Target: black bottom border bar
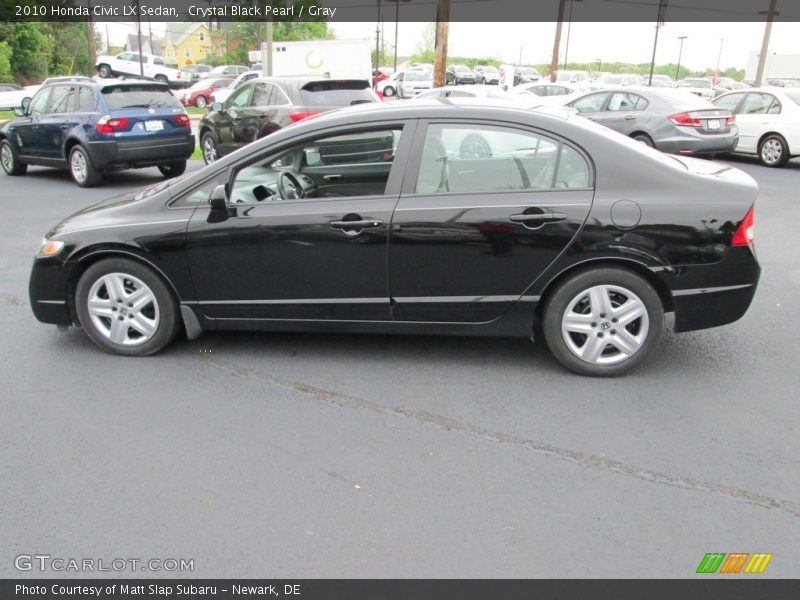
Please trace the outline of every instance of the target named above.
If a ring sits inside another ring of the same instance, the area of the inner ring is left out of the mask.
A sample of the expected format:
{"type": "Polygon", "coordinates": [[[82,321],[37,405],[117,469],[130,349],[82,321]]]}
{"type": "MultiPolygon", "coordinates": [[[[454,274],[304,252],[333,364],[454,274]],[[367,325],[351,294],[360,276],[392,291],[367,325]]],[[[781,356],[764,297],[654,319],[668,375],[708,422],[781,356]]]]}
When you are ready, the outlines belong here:
{"type": "Polygon", "coordinates": [[[616,599],[651,599],[704,598],[726,600],[800,597],[800,580],[738,578],[734,576],[723,578],[711,575],[689,580],[455,580],[423,580],[401,579],[390,580],[280,579],[271,580],[249,579],[43,579],[0,579],[0,595],[1,599],[72,600],[92,598],[103,600],[172,599],[212,599],[217,600],[247,598],[297,600],[435,600],[452,599],[465,600],[616,599]]]}

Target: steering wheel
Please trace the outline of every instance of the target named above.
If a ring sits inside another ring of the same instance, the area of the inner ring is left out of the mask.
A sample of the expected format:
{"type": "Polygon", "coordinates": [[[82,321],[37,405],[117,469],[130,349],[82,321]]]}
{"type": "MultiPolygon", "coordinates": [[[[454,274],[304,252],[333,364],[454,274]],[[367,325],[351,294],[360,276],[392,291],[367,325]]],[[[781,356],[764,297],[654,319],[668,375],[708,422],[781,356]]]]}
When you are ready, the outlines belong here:
{"type": "Polygon", "coordinates": [[[296,174],[290,170],[282,170],[276,182],[279,195],[283,200],[301,199],[306,197],[306,192],[296,174]]]}

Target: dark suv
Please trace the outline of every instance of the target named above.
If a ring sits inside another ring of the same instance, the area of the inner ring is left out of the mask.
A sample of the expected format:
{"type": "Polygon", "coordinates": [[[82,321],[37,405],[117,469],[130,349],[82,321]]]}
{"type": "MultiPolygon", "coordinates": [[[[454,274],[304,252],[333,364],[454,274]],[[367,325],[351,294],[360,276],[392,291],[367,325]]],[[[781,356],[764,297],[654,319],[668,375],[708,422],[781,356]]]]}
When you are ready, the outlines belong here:
{"type": "Polygon", "coordinates": [[[354,79],[325,79],[296,77],[286,78],[256,78],[237,88],[224,103],[214,102],[211,111],[200,120],[198,133],[205,162],[209,163],[255,140],[312,115],[342,107],[363,103],[380,102],[379,98],[371,88],[369,81],[354,79]]]}
{"type": "Polygon", "coordinates": [[[68,168],[75,182],[82,187],[96,186],[101,182],[105,171],[155,166],[168,178],[182,174],[195,146],[188,116],[180,103],[164,83],[113,80],[97,82],[86,78],[61,79],[51,82],[46,82],[33,97],[24,99],[21,108],[14,109],[17,117],[0,127],[0,163],[7,175],[24,175],[28,165],[37,165],[68,168]]]}

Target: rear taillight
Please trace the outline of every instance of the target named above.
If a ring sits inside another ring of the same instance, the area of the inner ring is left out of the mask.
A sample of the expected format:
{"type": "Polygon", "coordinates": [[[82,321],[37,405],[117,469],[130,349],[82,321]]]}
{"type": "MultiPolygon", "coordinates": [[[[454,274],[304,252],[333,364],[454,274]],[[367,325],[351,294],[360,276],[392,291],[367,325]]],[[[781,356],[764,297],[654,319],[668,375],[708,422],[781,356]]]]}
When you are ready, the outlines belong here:
{"type": "Polygon", "coordinates": [[[734,125],[736,121],[735,116],[736,115],[732,115],[728,117],[727,117],[725,122],[726,126],[730,126],[734,125]]]}
{"type": "Polygon", "coordinates": [[[319,111],[295,111],[297,112],[290,113],[289,117],[293,122],[297,122],[309,117],[310,117],[319,113],[319,111]]]}
{"type": "Polygon", "coordinates": [[[176,120],[179,126],[186,127],[190,127],[190,120],[187,114],[180,114],[176,115],[176,120]]]}
{"type": "Polygon", "coordinates": [[[684,112],[682,113],[678,113],[668,116],[668,119],[675,124],[684,126],[701,127],[702,123],[700,119],[693,117],[689,112],[684,112]]]}
{"type": "Polygon", "coordinates": [[[95,127],[99,133],[108,134],[112,134],[125,128],[129,122],[129,118],[125,117],[112,117],[108,115],[105,115],[99,119],[95,127]]]}
{"type": "Polygon", "coordinates": [[[753,204],[749,209],[743,218],[733,236],[731,243],[732,246],[743,246],[752,245],[754,238],[754,233],[753,229],[754,225],[754,210],[755,206],[753,204]]]}

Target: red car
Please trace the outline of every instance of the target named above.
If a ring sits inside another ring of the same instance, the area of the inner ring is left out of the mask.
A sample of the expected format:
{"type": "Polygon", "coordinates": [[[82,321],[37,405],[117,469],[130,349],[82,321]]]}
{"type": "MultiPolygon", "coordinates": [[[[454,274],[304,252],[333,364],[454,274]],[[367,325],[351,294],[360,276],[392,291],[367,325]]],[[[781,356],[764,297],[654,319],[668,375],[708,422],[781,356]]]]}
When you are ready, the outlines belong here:
{"type": "Polygon", "coordinates": [[[191,106],[204,107],[209,104],[212,92],[218,89],[227,87],[234,80],[230,78],[217,78],[213,79],[202,79],[198,81],[190,87],[178,93],[177,96],[181,103],[186,106],[191,106]]]}

